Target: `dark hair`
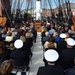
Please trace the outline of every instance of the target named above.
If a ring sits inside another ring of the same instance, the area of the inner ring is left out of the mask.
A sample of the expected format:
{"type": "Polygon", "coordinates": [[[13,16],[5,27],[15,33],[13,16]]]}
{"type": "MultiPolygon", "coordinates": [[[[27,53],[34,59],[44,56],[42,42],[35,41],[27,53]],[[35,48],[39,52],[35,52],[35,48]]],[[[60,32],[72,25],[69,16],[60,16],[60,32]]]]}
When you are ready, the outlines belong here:
{"type": "Polygon", "coordinates": [[[55,42],[55,40],[52,34],[49,39],[49,42],[55,42]]]}

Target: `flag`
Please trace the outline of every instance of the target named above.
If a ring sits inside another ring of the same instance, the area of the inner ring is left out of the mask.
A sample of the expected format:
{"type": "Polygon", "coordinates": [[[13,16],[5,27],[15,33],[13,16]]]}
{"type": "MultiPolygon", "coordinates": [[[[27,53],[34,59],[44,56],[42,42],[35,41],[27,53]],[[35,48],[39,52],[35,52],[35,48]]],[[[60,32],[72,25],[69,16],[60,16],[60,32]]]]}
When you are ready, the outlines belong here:
{"type": "Polygon", "coordinates": [[[29,2],[31,0],[26,0],[26,2],[29,2]]]}

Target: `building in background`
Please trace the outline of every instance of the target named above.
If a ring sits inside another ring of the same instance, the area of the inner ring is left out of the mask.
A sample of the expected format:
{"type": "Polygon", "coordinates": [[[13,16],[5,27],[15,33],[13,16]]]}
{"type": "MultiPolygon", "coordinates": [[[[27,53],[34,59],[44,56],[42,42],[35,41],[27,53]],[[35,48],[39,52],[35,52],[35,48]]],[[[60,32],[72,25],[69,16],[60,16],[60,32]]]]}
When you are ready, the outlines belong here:
{"type": "MultiPolygon", "coordinates": [[[[48,16],[51,17],[52,13],[51,13],[51,8],[49,2],[48,2],[49,0],[0,0],[1,1],[1,4],[0,4],[1,7],[0,7],[0,15],[3,15],[4,14],[8,16],[10,15],[10,12],[11,14],[16,14],[18,8],[21,12],[22,16],[24,13],[28,13],[31,14],[31,16],[34,20],[37,20],[36,15],[37,15],[37,12],[39,12],[40,15],[42,19],[42,17],[48,17],[48,16]],[[37,1],[40,1],[40,10],[39,11],[36,11],[36,3],[37,1]],[[2,6],[1,5],[2,4],[2,6]],[[1,10],[2,10],[2,11],[1,10]]],[[[71,10],[74,16],[75,15],[75,4],[73,3],[70,4],[71,5],[71,10]]],[[[56,14],[58,14],[59,12],[58,12],[58,8],[56,7],[56,8],[54,8],[52,7],[54,14],[56,16],[56,14]]],[[[64,14],[64,10],[66,10],[66,4],[64,4],[65,8],[62,7],[63,14],[64,14]]],[[[51,3],[52,6],[54,5],[51,3]]],[[[66,12],[66,13],[68,13],[66,12]]],[[[63,5],[62,5],[63,6],[63,5]]],[[[63,16],[64,16],[64,15],[63,16]]]]}

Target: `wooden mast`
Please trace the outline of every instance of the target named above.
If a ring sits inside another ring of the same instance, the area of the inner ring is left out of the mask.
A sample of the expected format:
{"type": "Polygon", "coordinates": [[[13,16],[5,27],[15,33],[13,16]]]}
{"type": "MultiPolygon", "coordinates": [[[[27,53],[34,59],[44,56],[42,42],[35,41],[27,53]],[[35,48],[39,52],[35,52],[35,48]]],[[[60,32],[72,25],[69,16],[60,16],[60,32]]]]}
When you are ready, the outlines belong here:
{"type": "Polygon", "coordinates": [[[10,0],[1,0],[2,8],[2,15],[4,15],[8,17],[9,14],[9,17],[11,13],[11,9],[10,0]]]}
{"type": "Polygon", "coordinates": [[[2,7],[1,0],[0,1],[0,16],[2,16],[2,7]]]}
{"type": "Polygon", "coordinates": [[[11,10],[10,1],[11,0],[0,0],[0,25],[4,27],[5,27],[5,25],[8,17],[9,21],[10,21],[11,10]]]}

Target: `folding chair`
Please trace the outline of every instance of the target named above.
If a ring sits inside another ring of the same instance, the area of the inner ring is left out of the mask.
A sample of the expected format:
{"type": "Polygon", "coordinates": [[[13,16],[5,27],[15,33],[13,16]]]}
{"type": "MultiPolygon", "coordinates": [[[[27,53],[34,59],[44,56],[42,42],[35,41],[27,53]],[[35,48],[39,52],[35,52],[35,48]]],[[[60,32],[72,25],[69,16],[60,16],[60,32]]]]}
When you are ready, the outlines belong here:
{"type": "Polygon", "coordinates": [[[14,65],[14,69],[16,69],[16,75],[17,75],[17,74],[20,70],[23,75],[26,71],[26,74],[28,71],[28,73],[27,75],[29,75],[29,72],[28,70],[27,72],[27,65],[23,63],[26,63],[23,61],[18,61],[14,60],[13,65],[14,65]],[[20,64],[20,62],[21,62],[21,63],[20,64]]]}

